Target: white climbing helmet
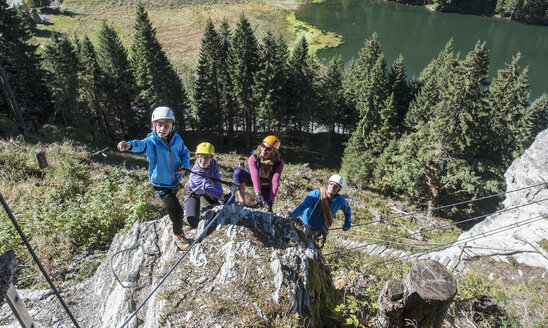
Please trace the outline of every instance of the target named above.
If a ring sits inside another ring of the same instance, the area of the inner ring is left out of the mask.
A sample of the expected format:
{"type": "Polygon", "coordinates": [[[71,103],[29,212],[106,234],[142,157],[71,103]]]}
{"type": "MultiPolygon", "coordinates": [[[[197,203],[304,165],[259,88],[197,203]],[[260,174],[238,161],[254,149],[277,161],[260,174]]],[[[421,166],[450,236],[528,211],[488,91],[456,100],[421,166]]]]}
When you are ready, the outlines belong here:
{"type": "Polygon", "coordinates": [[[337,183],[340,187],[341,189],[343,185],[343,180],[342,176],[335,174],[330,177],[329,182],[333,182],[337,183]]]}
{"type": "Polygon", "coordinates": [[[175,122],[175,116],[172,110],[168,107],[162,106],[163,107],[159,107],[155,108],[152,114],[151,121],[153,123],[158,120],[163,119],[169,119],[175,122]]]}

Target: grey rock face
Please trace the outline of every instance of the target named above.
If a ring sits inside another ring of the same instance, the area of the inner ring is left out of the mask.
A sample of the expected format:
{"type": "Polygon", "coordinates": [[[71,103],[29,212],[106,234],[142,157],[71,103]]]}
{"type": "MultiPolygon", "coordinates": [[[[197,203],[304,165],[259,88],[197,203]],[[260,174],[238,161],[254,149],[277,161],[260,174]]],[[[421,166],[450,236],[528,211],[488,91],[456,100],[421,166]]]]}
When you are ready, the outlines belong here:
{"type": "MultiPolygon", "coordinates": [[[[126,327],[233,327],[250,326],[275,320],[290,320],[297,315],[313,326],[322,321],[324,316],[329,313],[335,293],[329,274],[320,259],[320,251],[315,248],[302,224],[275,215],[237,206],[231,212],[231,206],[218,206],[202,215],[199,228],[187,234],[187,238],[197,238],[209,221],[217,216],[217,224],[213,224],[202,241],[196,244],[126,327]]],[[[150,293],[184,253],[178,250],[172,240],[169,219],[165,217],[159,220],[135,224],[128,232],[117,234],[112,243],[106,261],[101,264],[93,277],[65,292],[66,299],[82,327],[119,327],[150,293]],[[113,255],[112,268],[124,286],[117,282],[111,271],[110,259],[113,255]]],[[[31,316],[37,321],[37,327],[68,327],[72,325],[54,298],[45,303],[43,296],[32,300],[31,316]]],[[[3,315],[5,322],[10,320],[3,315]]]]}
{"type": "Polygon", "coordinates": [[[527,187],[548,182],[548,130],[544,130],[538,136],[530,148],[525,151],[523,155],[515,160],[505,174],[507,188],[507,192],[525,188],[521,191],[507,193],[503,203],[505,209],[516,208],[494,215],[490,216],[467,232],[462,234],[457,241],[457,245],[438,254],[455,258],[461,255],[464,259],[482,255],[491,256],[499,260],[507,261],[509,257],[513,257],[517,262],[548,269],[548,253],[539,244],[544,239],[548,239],[548,183],[531,189],[527,187]],[[461,251],[465,241],[467,246],[461,251]]]}

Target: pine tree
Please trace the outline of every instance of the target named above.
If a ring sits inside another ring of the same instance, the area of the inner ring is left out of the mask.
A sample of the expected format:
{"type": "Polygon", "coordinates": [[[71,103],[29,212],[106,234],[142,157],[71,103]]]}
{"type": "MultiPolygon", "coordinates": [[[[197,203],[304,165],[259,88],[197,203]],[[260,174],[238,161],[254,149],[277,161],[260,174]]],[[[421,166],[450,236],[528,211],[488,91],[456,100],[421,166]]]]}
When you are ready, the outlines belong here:
{"type": "Polygon", "coordinates": [[[431,61],[427,67],[420,74],[418,81],[421,86],[416,97],[411,102],[404,122],[407,130],[416,131],[421,128],[421,125],[426,123],[431,116],[435,105],[439,102],[440,93],[446,86],[447,80],[444,76],[457,64],[453,50],[453,41],[451,38],[439,54],[437,58],[431,61]]]}
{"type": "Polygon", "coordinates": [[[199,126],[201,130],[211,131],[215,130],[222,133],[223,129],[223,119],[222,96],[222,87],[219,74],[221,62],[218,54],[218,50],[220,46],[220,40],[212,21],[208,18],[202,40],[197,71],[198,77],[195,90],[195,102],[197,109],[197,114],[199,122],[199,126]]]}
{"type": "Polygon", "coordinates": [[[219,28],[219,47],[218,51],[219,63],[219,79],[221,87],[221,104],[223,115],[223,120],[225,123],[225,128],[228,132],[228,140],[232,140],[234,125],[234,115],[235,101],[233,97],[233,84],[231,79],[228,61],[229,51],[231,47],[231,37],[232,39],[230,28],[227,20],[223,19],[219,28]]]}
{"type": "MultiPolygon", "coordinates": [[[[363,184],[371,184],[377,159],[387,144],[378,142],[382,121],[380,112],[387,108],[387,99],[388,81],[384,56],[380,49],[380,43],[376,34],[373,34],[372,38],[367,40],[354,67],[355,71],[354,85],[356,89],[355,94],[355,102],[359,117],[356,129],[348,143],[343,157],[342,170],[354,183],[363,184]]],[[[384,121],[394,125],[394,119],[384,121]]],[[[394,109],[392,100],[390,109],[394,109]]],[[[388,129],[396,129],[394,126],[388,129]]]]}
{"type": "Polygon", "coordinates": [[[341,56],[337,56],[330,63],[326,74],[322,79],[320,95],[321,97],[321,107],[322,113],[321,118],[319,121],[328,126],[328,140],[326,148],[329,152],[331,145],[331,141],[332,137],[335,132],[335,125],[340,125],[344,123],[344,116],[347,110],[346,108],[347,104],[344,93],[343,84],[343,65],[341,56]]]}
{"type": "Polygon", "coordinates": [[[132,106],[132,102],[135,96],[135,82],[131,68],[129,64],[127,51],[123,45],[118,35],[113,28],[104,22],[98,35],[97,56],[98,63],[103,73],[103,77],[102,82],[104,95],[104,107],[106,119],[113,130],[113,137],[117,139],[136,138],[136,125],[132,106]]]}
{"type": "Polygon", "coordinates": [[[187,96],[180,79],[168,59],[159,42],[156,37],[156,30],[152,26],[144,7],[142,4],[137,4],[137,16],[135,26],[134,40],[131,47],[130,54],[130,61],[135,75],[135,79],[138,92],[136,99],[136,106],[135,111],[136,117],[142,125],[144,130],[148,124],[151,109],[157,106],[169,106],[174,112],[177,120],[177,124],[185,130],[185,112],[188,111],[189,103],[187,96]]]}
{"type": "MultiPolygon", "coordinates": [[[[99,136],[106,136],[112,132],[103,111],[104,105],[104,99],[105,93],[102,86],[102,72],[97,62],[97,56],[93,45],[87,36],[84,36],[80,46],[79,59],[80,66],[78,73],[78,91],[82,110],[86,113],[92,128],[92,135],[96,138],[99,136]]],[[[111,138],[115,135],[109,135],[111,138]]]]}
{"type": "Polygon", "coordinates": [[[290,93],[288,99],[288,108],[290,121],[295,127],[297,131],[302,132],[304,127],[308,128],[316,107],[315,102],[316,99],[314,85],[314,72],[312,60],[308,52],[308,44],[304,35],[297,43],[293,50],[288,62],[288,74],[289,80],[288,84],[290,93]]]}
{"type": "Polygon", "coordinates": [[[529,96],[527,78],[527,68],[520,72],[519,62],[521,55],[519,52],[506,67],[498,70],[497,75],[492,81],[488,90],[488,99],[487,101],[489,110],[487,118],[486,130],[484,131],[486,150],[489,151],[488,156],[495,159],[497,163],[503,167],[508,167],[515,157],[519,155],[520,145],[519,135],[520,123],[528,105],[529,101],[529,96]]]}
{"type": "Polygon", "coordinates": [[[253,76],[257,72],[259,63],[258,48],[257,42],[250,24],[246,17],[242,14],[238,23],[232,39],[232,46],[229,51],[228,64],[231,79],[233,83],[231,93],[237,105],[238,114],[243,120],[243,125],[246,132],[246,146],[250,147],[250,141],[251,133],[254,129],[255,115],[255,103],[252,94],[252,88],[254,83],[253,76]]]}
{"type": "MultiPolygon", "coordinates": [[[[28,27],[25,22],[22,11],[18,9],[8,9],[6,1],[0,1],[0,64],[4,69],[13,92],[27,125],[31,127],[34,125],[43,124],[52,114],[51,99],[45,84],[45,73],[42,69],[40,59],[36,54],[36,46],[30,44],[31,34],[28,27]]],[[[9,106],[5,97],[0,95],[0,106],[2,113],[5,109],[10,116],[9,106]]]]}
{"type": "Polygon", "coordinates": [[[259,124],[266,131],[273,131],[275,127],[279,127],[281,119],[279,114],[284,104],[284,99],[283,95],[285,84],[285,63],[283,60],[283,52],[280,54],[277,40],[271,32],[267,32],[262,41],[262,45],[259,51],[259,68],[254,77],[253,95],[258,106],[257,109],[259,124]]]}
{"type": "Polygon", "coordinates": [[[535,100],[527,109],[521,119],[520,124],[518,140],[520,145],[520,153],[529,147],[539,133],[548,127],[548,94],[544,93],[535,100]]]}
{"type": "Polygon", "coordinates": [[[462,158],[476,159],[481,154],[479,151],[482,144],[481,136],[484,128],[481,124],[481,119],[486,116],[484,100],[485,96],[484,90],[487,85],[488,67],[488,51],[485,44],[478,42],[474,48],[463,61],[444,74],[447,82],[447,87],[440,91],[439,101],[434,107],[431,129],[432,135],[450,150],[449,156],[458,156],[462,158]]]}
{"type": "Polygon", "coordinates": [[[49,82],[48,84],[51,90],[56,108],[54,118],[55,121],[59,119],[66,125],[76,124],[80,124],[82,119],[85,115],[80,109],[77,102],[78,92],[78,74],[79,64],[78,57],[72,44],[67,37],[54,35],[53,39],[45,46],[43,53],[44,57],[43,64],[45,69],[48,73],[47,77],[49,82]]]}
{"type": "Polygon", "coordinates": [[[388,84],[390,87],[393,94],[393,105],[397,114],[394,126],[400,136],[404,131],[404,125],[403,123],[407,113],[412,97],[412,92],[407,82],[406,70],[404,63],[403,55],[400,54],[392,66],[390,72],[388,72],[388,84]]]}
{"type": "Polygon", "coordinates": [[[353,58],[346,66],[343,71],[343,78],[342,83],[343,87],[344,97],[346,101],[346,110],[342,117],[343,133],[352,132],[356,127],[359,116],[356,105],[356,98],[357,100],[356,92],[358,83],[356,78],[355,71],[356,62],[353,58]]]}

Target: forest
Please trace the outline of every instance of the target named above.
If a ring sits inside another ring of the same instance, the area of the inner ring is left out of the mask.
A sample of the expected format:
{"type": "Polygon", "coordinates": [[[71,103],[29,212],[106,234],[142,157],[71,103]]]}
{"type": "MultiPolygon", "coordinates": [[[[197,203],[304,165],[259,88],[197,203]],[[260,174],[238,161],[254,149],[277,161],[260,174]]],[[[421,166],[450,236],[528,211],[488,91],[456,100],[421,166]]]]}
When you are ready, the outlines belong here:
{"type": "MultiPolygon", "coordinates": [[[[36,46],[29,43],[34,28],[23,10],[8,10],[6,3],[1,2],[1,11],[0,63],[4,69],[27,124],[32,130],[45,122],[76,127],[107,144],[123,138],[141,137],[149,128],[150,109],[165,104],[176,112],[178,130],[224,136],[228,140],[244,137],[249,148],[252,134],[259,132],[295,134],[325,131],[330,135],[345,135],[349,138],[342,160],[341,170],[351,184],[374,189],[389,195],[396,195],[432,206],[487,195],[503,189],[503,173],[512,161],[528,147],[537,134],[548,126],[548,96],[544,94],[532,102],[529,97],[526,68],[520,68],[520,53],[488,81],[489,51],[485,43],[478,41],[474,49],[464,56],[454,52],[452,39],[425,68],[417,79],[408,80],[402,55],[390,65],[385,62],[379,39],[375,33],[367,39],[357,58],[345,65],[339,56],[326,64],[315,61],[309,52],[307,40],[301,37],[291,49],[281,35],[269,31],[258,40],[248,19],[242,14],[234,29],[226,20],[216,26],[209,20],[204,31],[196,73],[185,83],[168,59],[157,38],[144,4],[137,4],[131,46],[126,49],[116,31],[104,21],[95,45],[87,36],[79,38],[56,34],[38,55],[36,46]]],[[[0,99],[1,116],[13,116],[6,97],[0,99]]],[[[324,150],[329,153],[329,140],[324,150]]]]}

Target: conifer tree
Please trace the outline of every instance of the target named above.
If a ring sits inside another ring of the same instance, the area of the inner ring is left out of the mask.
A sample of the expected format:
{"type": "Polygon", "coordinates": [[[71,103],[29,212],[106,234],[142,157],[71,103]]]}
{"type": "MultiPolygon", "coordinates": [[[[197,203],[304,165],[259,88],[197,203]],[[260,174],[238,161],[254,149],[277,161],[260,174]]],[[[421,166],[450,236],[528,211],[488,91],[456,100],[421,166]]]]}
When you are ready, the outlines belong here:
{"type": "MultiPolygon", "coordinates": [[[[25,22],[22,11],[18,9],[8,9],[6,1],[0,0],[0,64],[4,69],[13,92],[27,125],[31,127],[34,125],[43,124],[52,114],[51,99],[45,84],[45,73],[41,67],[40,59],[36,54],[36,50],[37,46],[30,44],[31,34],[28,27],[25,22]]],[[[2,92],[2,96],[0,96],[0,112],[6,111],[10,116],[9,106],[2,92]]]]}
{"type": "Polygon", "coordinates": [[[254,77],[253,95],[258,106],[257,111],[259,123],[266,131],[270,131],[279,126],[281,120],[280,113],[283,107],[284,100],[283,95],[285,83],[285,63],[283,59],[284,53],[280,53],[277,41],[275,37],[271,32],[267,32],[262,41],[262,45],[259,51],[259,68],[254,77]]]}
{"type": "Polygon", "coordinates": [[[544,93],[535,100],[527,109],[521,119],[518,139],[520,147],[519,152],[521,153],[530,146],[538,134],[548,127],[548,94],[544,93]]]}
{"type": "Polygon", "coordinates": [[[228,61],[229,51],[231,47],[231,37],[232,39],[230,28],[227,20],[223,19],[219,28],[219,47],[218,51],[219,63],[219,79],[221,87],[221,103],[223,115],[223,120],[225,123],[225,130],[228,130],[229,141],[233,135],[234,123],[234,115],[235,101],[233,97],[233,84],[230,75],[230,71],[228,65],[228,61]]]}
{"type": "Polygon", "coordinates": [[[197,109],[197,113],[199,124],[201,130],[222,132],[223,126],[222,89],[221,80],[219,75],[221,62],[218,53],[220,45],[220,40],[212,21],[208,18],[202,40],[199,57],[197,72],[198,76],[195,89],[195,102],[197,109]]]}
{"type": "Polygon", "coordinates": [[[356,127],[359,115],[358,114],[356,106],[356,98],[357,100],[356,92],[358,83],[355,72],[356,68],[356,62],[353,58],[346,66],[343,71],[343,78],[342,82],[343,86],[344,97],[346,101],[346,111],[343,116],[342,120],[343,126],[343,132],[346,133],[346,131],[352,132],[356,127]]]}
{"type": "Polygon", "coordinates": [[[403,123],[412,98],[412,91],[408,85],[405,66],[404,63],[403,55],[400,54],[393,64],[388,74],[388,84],[393,94],[393,105],[396,112],[396,117],[394,122],[394,126],[399,135],[404,132],[404,128],[403,123]]]}
{"type": "Polygon", "coordinates": [[[316,100],[314,85],[314,73],[312,60],[308,52],[308,44],[304,35],[297,43],[293,50],[288,62],[288,74],[289,80],[288,85],[289,89],[288,107],[289,117],[292,123],[295,127],[297,131],[302,132],[305,127],[308,129],[316,108],[315,100],[316,100]]]}
{"type": "Polygon", "coordinates": [[[447,81],[445,77],[456,63],[453,47],[454,42],[451,38],[439,54],[437,58],[431,61],[427,67],[420,74],[418,81],[421,86],[416,97],[411,102],[404,121],[407,130],[416,131],[421,128],[421,125],[427,122],[432,115],[434,106],[439,102],[440,93],[446,85],[447,81]]]}
{"type": "Polygon", "coordinates": [[[276,130],[281,132],[282,126],[288,126],[288,117],[287,113],[288,99],[290,95],[289,88],[289,74],[288,70],[289,50],[286,42],[282,35],[278,34],[276,41],[276,55],[275,62],[277,67],[279,67],[276,82],[280,87],[277,94],[277,105],[274,109],[273,114],[276,118],[277,125],[276,130]]]}
{"type": "Polygon", "coordinates": [[[103,73],[102,85],[102,89],[104,93],[104,109],[107,122],[110,122],[110,126],[113,130],[113,137],[117,139],[121,139],[137,137],[132,102],[135,96],[135,82],[131,68],[129,64],[127,51],[123,45],[118,35],[111,26],[104,22],[98,35],[97,56],[98,63],[103,73]]]}
{"type": "Polygon", "coordinates": [[[188,111],[189,105],[188,99],[179,77],[169,61],[156,36],[156,30],[152,26],[144,7],[142,4],[137,4],[137,14],[134,37],[130,52],[130,60],[135,77],[137,92],[135,113],[139,123],[143,124],[143,130],[145,130],[150,118],[151,109],[157,106],[168,106],[174,111],[177,119],[177,125],[185,130],[185,112],[188,111]]]}
{"type": "Polygon", "coordinates": [[[238,111],[238,115],[243,119],[243,125],[246,132],[246,145],[250,147],[250,133],[254,130],[255,112],[255,103],[252,94],[252,88],[254,83],[253,76],[257,72],[259,63],[258,48],[257,42],[250,24],[246,17],[242,14],[238,23],[232,39],[232,45],[229,51],[228,64],[231,79],[233,83],[231,87],[232,96],[236,103],[238,111]]]}
{"type": "Polygon", "coordinates": [[[439,101],[434,107],[433,118],[431,122],[432,135],[448,148],[450,156],[457,156],[464,158],[475,159],[480,155],[479,148],[482,144],[481,136],[484,128],[481,124],[481,119],[486,116],[484,100],[484,90],[487,85],[488,67],[488,51],[485,44],[478,42],[474,48],[463,61],[444,74],[447,82],[447,87],[440,91],[439,101]]]}
{"type": "Polygon", "coordinates": [[[55,111],[54,120],[59,120],[66,125],[82,123],[81,119],[86,116],[81,111],[77,104],[78,91],[78,75],[79,61],[73,45],[67,37],[54,35],[53,39],[45,46],[43,53],[44,57],[43,64],[45,69],[48,73],[48,85],[51,89],[55,105],[55,111]]]}
{"type": "MultiPolygon", "coordinates": [[[[352,182],[369,184],[372,182],[373,172],[376,165],[376,160],[388,143],[378,143],[379,133],[381,126],[381,111],[386,108],[388,81],[384,56],[380,49],[380,43],[376,34],[373,34],[372,38],[366,41],[355,66],[355,98],[356,108],[359,114],[359,119],[356,129],[348,143],[343,159],[342,169],[352,182]]],[[[393,124],[394,120],[385,120],[385,123],[393,124]]],[[[389,109],[394,110],[393,101],[389,109]]],[[[390,129],[396,129],[393,125],[390,129]]]]}
{"type": "Polygon", "coordinates": [[[328,126],[328,141],[326,147],[329,153],[332,136],[335,132],[335,124],[341,124],[345,121],[343,119],[347,110],[346,107],[347,105],[343,88],[343,66],[341,56],[337,56],[330,63],[326,74],[322,79],[320,96],[322,100],[321,105],[322,115],[319,121],[328,126]]]}
{"type": "MultiPolygon", "coordinates": [[[[104,93],[102,87],[102,73],[97,62],[97,56],[93,45],[87,36],[85,36],[80,44],[79,60],[80,66],[78,72],[78,91],[82,110],[86,113],[91,125],[91,129],[92,135],[96,138],[99,136],[105,136],[112,131],[108,125],[107,120],[103,111],[104,103],[104,93]]],[[[114,138],[114,135],[109,136],[114,138]]]]}
{"type": "Polygon", "coordinates": [[[519,135],[520,123],[528,105],[529,101],[529,96],[527,78],[527,68],[520,72],[519,61],[521,57],[520,52],[503,68],[498,70],[497,75],[492,81],[488,90],[488,122],[486,125],[487,130],[484,132],[486,148],[491,158],[495,158],[497,163],[504,167],[508,167],[515,157],[519,155],[520,145],[519,135]]]}

